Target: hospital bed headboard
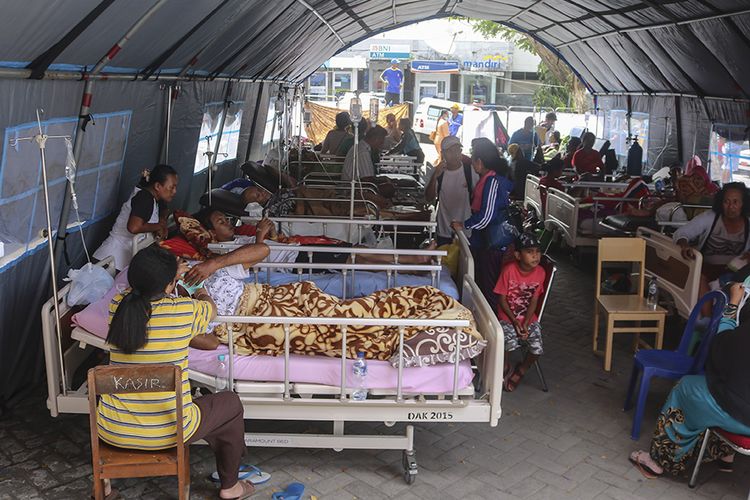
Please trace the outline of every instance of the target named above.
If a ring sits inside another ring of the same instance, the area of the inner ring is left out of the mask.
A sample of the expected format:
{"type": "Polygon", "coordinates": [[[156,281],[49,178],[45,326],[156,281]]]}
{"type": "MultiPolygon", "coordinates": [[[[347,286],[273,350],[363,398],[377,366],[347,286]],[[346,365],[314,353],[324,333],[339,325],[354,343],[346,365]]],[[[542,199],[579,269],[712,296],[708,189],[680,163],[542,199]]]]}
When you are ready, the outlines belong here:
{"type": "Polygon", "coordinates": [[[597,239],[578,235],[579,211],[580,211],[579,200],[568,194],[554,188],[549,188],[546,203],[545,228],[549,230],[555,230],[560,231],[567,244],[573,248],[580,246],[595,246],[597,239]]]}
{"type": "Polygon", "coordinates": [[[141,250],[149,246],[155,242],[155,239],[152,233],[144,233],[136,234],[132,239],[132,255],[134,256],[141,250]]]}
{"type": "Polygon", "coordinates": [[[650,276],[656,276],[659,288],[668,292],[672,297],[679,315],[684,318],[688,318],[693,307],[697,303],[699,296],[699,287],[702,264],[702,254],[694,249],[695,260],[687,260],[682,257],[680,247],[675,244],[671,238],[651,229],[640,227],[635,234],[646,241],[646,274],[650,276]]]}
{"type": "MultiPolygon", "coordinates": [[[[66,301],[71,284],[69,283],[58,292],[58,305],[63,327],[63,338],[59,338],[56,332],[54,296],[42,305],[41,315],[44,353],[47,377],[48,395],[47,405],[53,417],[57,416],[59,412],[69,412],[67,405],[70,400],[66,394],[72,390],[71,385],[74,372],[91,353],[91,349],[81,349],[75,344],[67,346],[70,322],[68,320],[73,311],[66,301]],[[61,351],[63,366],[61,367],[61,351]]],[[[95,264],[107,270],[110,275],[114,276],[116,271],[113,257],[108,257],[95,264]]]]}
{"type": "Polygon", "coordinates": [[[541,194],[539,190],[539,186],[540,178],[532,175],[528,174],[526,178],[524,196],[524,207],[527,209],[533,209],[536,213],[540,221],[544,222],[544,215],[542,209],[541,194]]]}

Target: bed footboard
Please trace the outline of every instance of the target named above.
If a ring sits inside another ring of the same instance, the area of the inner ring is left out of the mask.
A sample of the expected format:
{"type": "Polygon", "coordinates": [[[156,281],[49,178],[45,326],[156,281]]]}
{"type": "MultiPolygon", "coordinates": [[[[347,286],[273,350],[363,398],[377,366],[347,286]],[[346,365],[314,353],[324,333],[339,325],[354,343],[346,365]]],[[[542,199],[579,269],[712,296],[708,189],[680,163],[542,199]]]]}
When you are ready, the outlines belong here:
{"type": "Polygon", "coordinates": [[[549,230],[556,230],[560,232],[568,245],[572,248],[580,246],[596,246],[597,242],[596,238],[584,237],[578,234],[579,214],[580,207],[577,199],[564,192],[553,188],[549,188],[546,203],[545,228],[549,230]]]}
{"type": "Polygon", "coordinates": [[[540,221],[544,222],[544,214],[542,208],[541,194],[539,188],[539,184],[540,178],[529,174],[526,178],[524,193],[524,208],[530,210],[534,210],[540,221]]]}
{"type": "Polygon", "coordinates": [[[641,227],[636,232],[637,236],[643,238],[646,242],[646,274],[657,277],[659,287],[670,294],[674,301],[678,314],[682,317],[687,319],[699,298],[700,278],[702,266],[702,254],[694,249],[695,258],[691,260],[682,258],[680,247],[675,244],[671,238],[651,229],[641,227]]]}

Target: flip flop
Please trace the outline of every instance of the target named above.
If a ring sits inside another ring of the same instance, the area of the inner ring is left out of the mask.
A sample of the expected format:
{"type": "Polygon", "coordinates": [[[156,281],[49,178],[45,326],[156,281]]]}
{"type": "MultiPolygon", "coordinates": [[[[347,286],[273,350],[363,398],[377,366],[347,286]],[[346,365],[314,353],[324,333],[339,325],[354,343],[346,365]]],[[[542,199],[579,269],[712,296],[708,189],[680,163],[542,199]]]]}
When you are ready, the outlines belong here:
{"type": "Polygon", "coordinates": [[[244,500],[248,499],[253,496],[256,492],[255,488],[251,482],[244,480],[246,481],[239,481],[239,485],[241,483],[243,492],[238,497],[234,497],[230,499],[225,499],[219,495],[219,500],[244,500]]]}
{"type": "Polygon", "coordinates": [[[628,458],[631,463],[638,469],[645,478],[650,479],[656,479],[662,475],[658,473],[645,464],[641,463],[637,458],[639,452],[633,452],[628,458]]]}
{"type": "MultiPolygon", "coordinates": [[[[254,485],[263,484],[271,479],[271,474],[262,471],[257,467],[253,465],[241,465],[238,474],[238,480],[242,481],[245,480],[249,481],[254,485]]],[[[210,480],[214,482],[221,482],[217,471],[214,471],[209,477],[210,480]]]]}
{"type": "Polygon", "coordinates": [[[294,482],[288,485],[285,490],[278,492],[272,493],[272,500],[300,500],[304,492],[305,486],[301,483],[294,482]]]}

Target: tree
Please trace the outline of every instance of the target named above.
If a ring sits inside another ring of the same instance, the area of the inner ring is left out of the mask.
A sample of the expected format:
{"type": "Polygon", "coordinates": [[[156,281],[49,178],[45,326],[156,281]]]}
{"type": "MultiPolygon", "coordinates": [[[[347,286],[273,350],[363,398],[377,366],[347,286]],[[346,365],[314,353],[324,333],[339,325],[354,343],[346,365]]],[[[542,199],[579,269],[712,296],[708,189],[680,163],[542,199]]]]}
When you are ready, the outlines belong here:
{"type": "Polygon", "coordinates": [[[536,106],[555,108],[560,107],[574,107],[578,112],[582,112],[589,108],[589,100],[584,86],[567,64],[543,45],[530,36],[501,24],[490,20],[468,19],[473,29],[487,39],[499,37],[513,44],[517,47],[539,56],[541,60],[538,67],[538,71],[540,82],[547,85],[539,87],[534,93],[533,101],[536,106]]]}

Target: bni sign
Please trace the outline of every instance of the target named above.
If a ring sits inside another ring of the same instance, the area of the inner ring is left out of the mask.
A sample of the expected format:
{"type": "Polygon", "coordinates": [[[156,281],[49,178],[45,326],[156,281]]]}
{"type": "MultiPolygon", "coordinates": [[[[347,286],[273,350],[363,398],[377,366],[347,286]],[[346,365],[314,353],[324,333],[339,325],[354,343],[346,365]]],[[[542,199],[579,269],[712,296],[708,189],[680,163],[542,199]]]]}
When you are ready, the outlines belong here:
{"type": "Polygon", "coordinates": [[[410,45],[392,44],[371,44],[369,50],[369,58],[372,59],[388,60],[393,59],[406,59],[410,58],[410,45]]]}

